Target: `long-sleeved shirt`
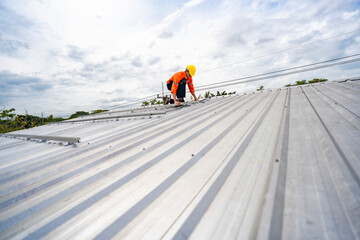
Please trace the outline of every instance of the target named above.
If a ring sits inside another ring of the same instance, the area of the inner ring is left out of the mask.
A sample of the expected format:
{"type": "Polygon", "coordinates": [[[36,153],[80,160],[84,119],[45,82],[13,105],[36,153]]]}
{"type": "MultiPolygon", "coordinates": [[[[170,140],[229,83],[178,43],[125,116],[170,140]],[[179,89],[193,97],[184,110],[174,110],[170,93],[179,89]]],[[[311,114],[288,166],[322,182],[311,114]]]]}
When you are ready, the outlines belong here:
{"type": "Polygon", "coordinates": [[[176,94],[180,81],[184,79],[186,80],[186,84],[188,84],[189,91],[192,93],[192,92],[196,92],[195,91],[193,84],[192,77],[187,78],[185,71],[181,71],[176,73],[166,82],[168,83],[172,81],[173,81],[172,87],[170,92],[176,94]]]}

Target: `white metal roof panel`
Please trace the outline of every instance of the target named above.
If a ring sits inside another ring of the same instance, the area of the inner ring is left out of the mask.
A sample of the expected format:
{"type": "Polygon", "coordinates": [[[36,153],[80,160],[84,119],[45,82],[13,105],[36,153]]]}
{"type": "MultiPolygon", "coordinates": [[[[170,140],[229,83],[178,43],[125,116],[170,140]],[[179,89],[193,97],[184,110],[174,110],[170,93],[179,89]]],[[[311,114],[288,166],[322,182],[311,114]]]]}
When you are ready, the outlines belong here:
{"type": "Polygon", "coordinates": [[[359,81],[347,81],[288,88],[216,98],[179,108],[160,107],[144,108],[100,114],[100,119],[49,125],[17,132],[24,134],[81,137],[81,143],[69,145],[56,142],[7,138],[0,138],[0,239],[85,239],[89,238],[104,239],[249,239],[305,239],[360,239],[360,233],[360,128],[360,108],[359,81]],[[110,114],[127,116],[123,118],[105,118],[110,114]],[[164,113],[160,115],[139,114],[157,111],[164,113]]]}

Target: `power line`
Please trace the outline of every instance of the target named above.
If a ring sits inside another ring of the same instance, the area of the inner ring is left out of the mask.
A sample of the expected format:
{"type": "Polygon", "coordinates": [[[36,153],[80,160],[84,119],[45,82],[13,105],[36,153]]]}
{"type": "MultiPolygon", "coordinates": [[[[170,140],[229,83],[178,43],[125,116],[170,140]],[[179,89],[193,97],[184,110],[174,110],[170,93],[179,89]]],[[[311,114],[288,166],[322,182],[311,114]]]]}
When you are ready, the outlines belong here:
{"type": "MultiPolygon", "coordinates": [[[[272,78],[289,75],[315,70],[323,68],[326,68],[334,66],[346,64],[355,62],[360,61],[360,58],[356,58],[356,59],[349,60],[341,62],[324,65],[311,68],[294,71],[287,73],[280,74],[264,77],[253,79],[242,81],[235,82],[226,84],[223,84],[219,83],[219,85],[210,87],[206,87],[199,89],[198,87],[197,90],[199,91],[211,89],[219,87],[223,87],[228,86],[240,84],[249,82],[258,81],[270,78],[272,78]]],[[[245,78],[241,78],[239,79],[234,79],[230,81],[233,81],[239,80],[245,78]]]]}
{"type": "MultiPolygon", "coordinates": [[[[304,72],[335,66],[342,65],[355,62],[360,61],[360,58],[356,58],[350,60],[327,64],[310,68],[304,69],[299,68],[309,67],[317,65],[336,61],[346,59],[360,55],[360,54],[355,54],[353,55],[347,56],[314,63],[300,66],[293,67],[285,69],[270,72],[266,73],[239,78],[228,80],[217,83],[210,84],[199,86],[195,89],[198,91],[208,90],[210,89],[228,86],[240,84],[262,80],[272,78],[290,75],[299,73],[304,72]],[[295,69],[301,69],[298,70],[285,73],[281,73],[286,71],[295,70],[295,69]],[[276,73],[280,73],[282,74],[277,74],[273,75],[272,74],[276,73]]],[[[162,93],[159,93],[138,99],[111,107],[112,109],[134,105],[143,101],[143,100],[147,100],[156,96],[162,93]]]]}
{"type": "Polygon", "coordinates": [[[314,63],[305,65],[298,66],[281,70],[279,70],[271,72],[255,75],[245,77],[241,78],[238,78],[230,80],[222,81],[221,83],[205,84],[207,85],[198,86],[197,89],[204,87],[206,87],[221,84],[228,82],[238,81],[240,80],[257,77],[261,76],[268,75],[276,73],[283,72],[296,69],[312,66],[330,62],[336,61],[344,59],[351,58],[357,56],[359,56],[360,54],[355,54],[353,55],[348,56],[332,59],[328,60],[314,63]]]}
{"type": "Polygon", "coordinates": [[[113,109],[121,107],[130,106],[140,102],[144,100],[147,100],[157,96],[157,94],[154,94],[152,95],[138,99],[128,102],[124,103],[114,106],[113,106],[108,109],[113,109]]]}
{"type": "Polygon", "coordinates": [[[317,43],[324,41],[330,40],[336,38],[353,33],[358,32],[360,31],[360,29],[357,29],[357,30],[345,33],[335,36],[329,38],[323,39],[305,44],[301,44],[301,45],[283,50],[275,52],[269,54],[247,59],[237,62],[221,66],[211,69],[199,72],[198,74],[205,73],[217,70],[223,68],[235,65],[246,62],[251,61],[262,58],[274,55],[285,52],[293,50],[299,48],[317,43]]]}

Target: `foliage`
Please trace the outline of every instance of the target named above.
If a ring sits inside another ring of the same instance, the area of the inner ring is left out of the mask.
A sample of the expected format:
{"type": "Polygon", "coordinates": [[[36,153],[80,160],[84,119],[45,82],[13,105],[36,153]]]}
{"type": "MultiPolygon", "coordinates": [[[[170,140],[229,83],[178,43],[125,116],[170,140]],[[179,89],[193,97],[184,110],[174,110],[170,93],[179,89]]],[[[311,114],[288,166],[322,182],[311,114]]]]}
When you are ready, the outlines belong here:
{"type": "Polygon", "coordinates": [[[226,91],[221,92],[219,91],[216,92],[216,95],[215,95],[209,91],[206,91],[204,95],[204,98],[208,98],[217,96],[221,96],[235,94],[236,92],[237,91],[227,93],[226,91]]]}
{"type": "MultiPolygon", "coordinates": [[[[46,124],[50,122],[57,122],[62,121],[67,119],[58,117],[54,118],[52,114],[47,117],[42,117],[30,115],[26,113],[25,115],[17,115],[14,108],[8,109],[10,110],[3,109],[0,114],[0,133],[4,133],[24,129],[26,129],[46,124]]],[[[77,113],[72,114],[70,118],[66,118],[69,119],[77,117],[90,114],[88,112],[80,111],[75,112],[77,113]]],[[[103,112],[105,112],[108,110],[92,110],[92,114],[103,112]]]]}
{"type": "Polygon", "coordinates": [[[314,78],[314,79],[307,82],[307,80],[296,81],[296,83],[292,85],[293,84],[288,84],[284,86],[286,87],[295,86],[299,85],[310,84],[315,83],[328,81],[328,79],[324,79],[320,78],[321,79],[317,78],[314,78]]]}
{"type": "Polygon", "coordinates": [[[264,86],[260,85],[262,86],[259,86],[259,88],[255,90],[259,91],[264,90],[264,86]]]}
{"type": "Polygon", "coordinates": [[[307,84],[307,81],[305,80],[301,80],[303,81],[296,81],[296,85],[302,85],[307,84]]]}
{"type": "Polygon", "coordinates": [[[155,98],[153,99],[149,100],[151,101],[146,101],[142,102],[142,105],[140,106],[158,105],[163,104],[163,101],[158,100],[155,98]]]}
{"type": "Polygon", "coordinates": [[[5,110],[7,109],[2,110],[0,119],[6,118],[8,120],[13,118],[16,114],[10,112],[14,112],[15,110],[16,109],[12,108],[8,110],[5,110]]]}
{"type": "Polygon", "coordinates": [[[12,108],[8,110],[4,109],[3,109],[1,113],[0,128],[0,133],[4,133],[17,130],[30,128],[45,124],[48,122],[53,121],[55,120],[51,114],[48,118],[47,118],[30,115],[26,114],[27,115],[18,115],[14,113],[15,109],[13,108],[12,108]]]}
{"type": "Polygon", "coordinates": [[[208,98],[216,96],[215,95],[209,91],[206,91],[204,95],[204,98],[208,98]]]}
{"type": "Polygon", "coordinates": [[[90,113],[83,111],[77,111],[77,112],[71,115],[69,119],[77,118],[77,117],[81,116],[90,115],[90,113]]]}
{"type": "Polygon", "coordinates": [[[324,82],[329,80],[327,79],[321,79],[316,78],[314,79],[309,81],[308,83],[312,84],[310,83],[324,82]]]}
{"type": "Polygon", "coordinates": [[[107,112],[109,110],[105,110],[97,109],[99,110],[94,110],[90,113],[92,114],[96,114],[104,112],[107,112]]]}

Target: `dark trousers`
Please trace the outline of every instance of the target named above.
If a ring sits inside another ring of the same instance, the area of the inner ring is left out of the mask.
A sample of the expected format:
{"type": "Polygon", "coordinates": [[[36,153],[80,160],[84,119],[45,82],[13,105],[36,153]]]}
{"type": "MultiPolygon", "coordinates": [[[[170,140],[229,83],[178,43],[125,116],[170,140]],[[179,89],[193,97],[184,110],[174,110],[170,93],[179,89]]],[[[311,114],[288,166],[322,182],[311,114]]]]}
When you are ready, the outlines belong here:
{"type": "MultiPolygon", "coordinates": [[[[185,98],[186,94],[186,79],[182,79],[179,83],[178,89],[177,90],[176,95],[178,99],[181,98],[185,98]]],[[[172,81],[167,84],[168,91],[169,90],[171,91],[172,86],[173,82],[174,81],[172,81]]]]}

